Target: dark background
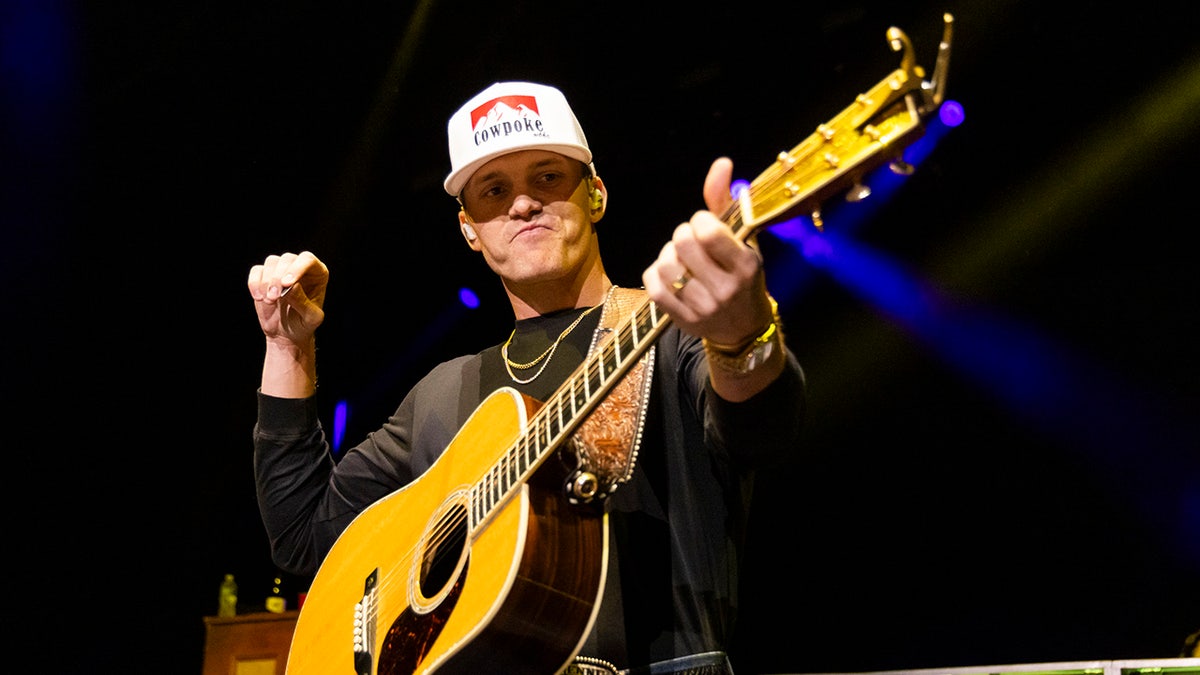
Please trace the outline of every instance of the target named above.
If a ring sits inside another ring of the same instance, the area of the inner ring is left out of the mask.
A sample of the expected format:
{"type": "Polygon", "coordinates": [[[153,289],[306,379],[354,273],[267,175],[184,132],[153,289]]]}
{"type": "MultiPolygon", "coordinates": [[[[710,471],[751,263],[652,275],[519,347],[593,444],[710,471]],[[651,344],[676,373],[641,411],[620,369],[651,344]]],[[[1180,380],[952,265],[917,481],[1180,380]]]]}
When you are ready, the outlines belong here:
{"type": "Polygon", "coordinates": [[[462,101],[496,79],[536,79],[562,87],[583,122],[611,197],[601,230],[611,277],[633,286],[674,226],[702,204],[699,190],[710,160],[724,154],[750,179],[899,64],[884,35],[893,24],[913,38],[918,63],[933,68],[945,10],[956,17],[947,93],[967,111],[889,199],[831,210],[825,230],[837,262],[812,265],[769,229],[762,236],[770,278],[812,390],[806,441],[789,465],[762,477],[757,496],[734,663],[740,673],[853,671],[1177,656],[1186,636],[1200,627],[1200,447],[1197,423],[1195,158],[1200,147],[1200,9],[1184,1],[1103,6],[1084,2],[803,3],[405,2],[73,3],[55,0],[3,4],[3,347],[9,593],[2,627],[12,647],[57,673],[200,672],[205,616],[214,614],[222,574],[236,573],[247,612],[260,607],[274,571],[253,497],[250,438],[263,342],[244,283],[249,267],[271,253],[313,249],[333,270],[319,371],[327,424],[339,399],[351,402],[347,444],[381,422],[416,378],[438,360],[502,341],[511,316],[497,281],[459,239],[453,201],[443,193],[446,119],[462,101]],[[474,287],[485,303],[478,311],[454,310],[459,286],[474,287]]]}

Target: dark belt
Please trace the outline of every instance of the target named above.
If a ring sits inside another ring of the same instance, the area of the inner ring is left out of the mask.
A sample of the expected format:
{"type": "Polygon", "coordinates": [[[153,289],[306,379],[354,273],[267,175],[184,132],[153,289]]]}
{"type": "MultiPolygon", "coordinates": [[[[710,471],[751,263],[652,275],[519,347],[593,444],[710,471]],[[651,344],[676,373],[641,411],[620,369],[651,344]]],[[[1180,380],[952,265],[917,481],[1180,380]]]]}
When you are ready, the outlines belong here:
{"type": "Polygon", "coordinates": [[[725,652],[716,651],[686,656],[658,662],[642,667],[623,670],[617,670],[613,665],[601,660],[582,656],[578,657],[562,671],[560,675],[733,675],[733,670],[725,652]]]}

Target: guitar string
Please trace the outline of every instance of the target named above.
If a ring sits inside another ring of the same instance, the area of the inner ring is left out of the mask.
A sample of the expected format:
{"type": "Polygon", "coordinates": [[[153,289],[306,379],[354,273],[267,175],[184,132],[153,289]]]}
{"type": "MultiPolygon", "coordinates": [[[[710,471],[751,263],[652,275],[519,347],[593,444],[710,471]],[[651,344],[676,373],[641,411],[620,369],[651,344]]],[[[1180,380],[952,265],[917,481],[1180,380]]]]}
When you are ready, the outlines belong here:
{"type": "MultiPolygon", "coordinates": [[[[466,521],[467,509],[456,509],[446,518],[441,519],[430,533],[426,549],[433,551],[434,565],[443,562],[448,554],[455,553],[459,550],[457,546],[447,546],[453,535],[455,545],[469,533],[459,527],[466,521]]],[[[389,588],[396,572],[405,574],[418,550],[414,549],[405,553],[398,563],[382,573],[380,587],[389,588]]],[[[597,387],[601,386],[602,362],[605,354],[603,350],[585,360],[584,376],[590,381],[594,377],[597,381],[597,387]]],[[[648,302],[633,311],[634,321],[627,322],[618,329],[617,340],[627,338],[635,347],[637,342],[633,336],[633,328],[637,325],[639,317],[644,316],[648,308],[648,302]]],[[[515,462],[514,451],[519,448],[510,447],[500,461],[501,475],[508,475],[508,468],[515,462]]],[[[550,424],[542,419],[550,416],[551,406],[546,406],[533,417],[532,428],[539,429],[550,424]]],[[[564,388],[554,404],[559,408],[566,406],[561,399],[564,393],[577,391],[578,385],[564,388]]],[[[494,479],[486,475],[480,484],[483,495],[490,493],[489,485],[494,479]]],[[[558,436],[563,435],[560,427],[558,436]]],[[[576,375],[573,380],[580,379],[576,375]]]]}
{"type": "MultiPolygon", "coordinates": [[[[751,197],[759,197],[770,192],[770,186],[776,184],[790,172],[796,169],[797,163],[784,167],[777,161],[751,183],[750,188],[751,197]]],[[[726,211],[723,218],[738,235],[740,240],[744,240],[750,233],[742,235],[741,230],[746,226],[739,205],[736,200],[726,211]]],[[[816,148],[805,148],[804,145],[819,145],[821,141],[809,138],[787,154],[791,156],[798,156],[806,157],[815,152],[816,148]]],[[[811,194],[811,189],[805,195],[811,194]]]]}
{"type": "MultiPolygon", "coordinates": [[[[430,543],[425,548],[433,551],[434,565],[441,564],[450,552],[461,556],[459,546],[445,546],[452,539],[464,542],[470,535],[469,528],[462,527],[475,503],[468,502],[464,508],[456,509],[436,525],[431,534],[430,543]]],[[[632,321],[625,322],[617,328],[615,341],[605,346],[614,349],[614,357],[619,356],[620,345],[627,339],[634,352],[645,339],[639,341],[636,332],[645,320],[647,336],[657,328],[653,315],[653,301],[634,308],[632,321]]],[[[574,399],[577,394],[579,374],[569,379],[573,384],[568,388],[560,388],[552,406],[543,406],[533,417],[533,429],[553,429],[551,413],[557,410],[560,417],[558,436],[562,436],[564,428],[561,422],[561,412],[564,408],[563,396],[567,394],[574,414],[574,399]]],[[[586,357],[582,371],[584,404],[594,399],[595,395],[590,395],[587,383],[595,380],[598,389],[604,385],[603,369],[606,349],[601,349],[593,356],[586,357]]],[[[744,213],[735,201],[724,219],[743,242],[751,233],[741,231],[747,226],[742,217],[744,213]]],[[[500,477],[509,475],[510,468],[518,458],[513,454],[521,448],[511,445],[498,464],[500,477]]],[[[390,580],[397,571],[404,572],[412,567],[408,564],[417,550],[413,550],[404,555],[400,565],[392,566],[382,577],[390,580]]],[[[489,473],[477,485],[478,494],[490,496],[495,478],[489,473]]],[[[767,188],[752,184],[750,188],[751,196],[765,192],[767,188]]],[[[546,353],[529,365],[534,365],[550,353],[546,353]]],[[[617,365],[632,360],[617,358],[617,365]]],[[[489,506],[489,512],[497,506],[498,502],[489,506]]],[[[784,172],[777,172],[778,176],[784,176],[784,172]]],[[[760,180],[766,180],[766,173],[760,180]]]]}
{"type": "MultiPolygon", "coordinates": [[[[652,315],[653,302],[647,302],[633,309],[632,320],[623,323],[617,328],[616,339],[586,359],[581,374],[587,382],[596,382],[596,389],[602,387],[605,381],[603,364],[608,350],[613,350],[613,356],[617,355],[621,344],[628,343],[633,350],[647,341],[646,335],[639,340],[636,334],[637,327],[645,324],[647,336],[657,327],[652,315]]],[[[475,503],[469,503],[464,508],[454,509],[432,529],[424,550],[432,551],[433,565],[443,564],[448,555],[461,555],[459,544],[470,536],[470,530],[462,527],[475,503]]],[[[570,393],[568,400],[574,412],[574,397],[581,387],[578,383],[562,389],[551,405],[543,406],[532,418],[531,428],[538,430],[552,428],[553,415],[567,406],[562,399],[563,395],[570,393]]],[[[411,562],[419,550],[413,549],[404,554],[400,560],[385,571],[381,571],[379,587],[388,598],[396,592],[391,590],[398,572],[404,580],[412,568],[411,562]]],[[[518,445],[509,447],[497,465],[501,468],[497,473],[499,477],[509,476],[511,466],[520,459],[516,453],[521,449],[520,443],[530,441],[527,435],[518,445]]],[[[484,495],[491,495],[497,477],[489,473],[478,484],[477,493],[484,495]]],[[[585,404],[596,397],[584,383],[582,390],[585,404]]],[[[556,438],[563,435],[564,427],[560,421],[556,438]]],[[[570,379],[577,382],[581,378],[578,373],[570,379]]],[[[408,583],[400,585],[403,590],[411,588],[408,583]]],[[[498,505],[498,501],[488,508],[493,509],[498,505]]],[[[406,592],[403,599],[409,600],[406,592]]],[[[632,359],[621,359],[626,362],[632,359]]]]}
{"type": "MultiPolygon", "coordinates": [[[[584,404],[595,398],[595,394],[589,395],[586,382],[595,381],[598,389],[604,384],[603,366],[607,349],[612,349],[615,357],[620,345],[628,342],[632,349],[645,342],[647,338],[637,339],[636,328],[646,323],[648,334],[656,328],[651,314],[653,302],[646,302],[632,310],[632,320],[624,322],[617,329],[615,340],[585,359],[582,371],[583,380],[584,404]]],[[[444,561],[447,555],[459,552],[457,543],[465,540],[470,533],[460,527],[466,520],[468,512],[465,508],[454,510],[448,518],[441,519],[432,531],[426,550],[432,550],[435,565],[444,561]],[[455,546],[446,546],[453,535],[455,546]]],[[[555,411],[564,409],[567,404],[563,402],[562,396],[569,393],[573,411],[573,399],[580,387],[578,383],[562,389],[551,405],[543,406],[532,418],[530,426],[534,429],[550,428],[555,411]]],[[[381,575],[385,581],[393,579],[396,571],[406,575],[417,549],[406,552],[400,563],[381,575]]],[[[511,445],[498,464],[501,468],[499,475],[506,476],[517,458],[514,453],[521,448],[511,445]]],[[[490,494],[494,478],[489,474],[480,481],[480,494],[490,494]]],[[[576,383],[581,379],[578,374],[570,379],[576,383]]],[[[563,431],[561,422],[556,436],[561,436],[563,431]]]]}
{"type": "MultiPolygon", "coordinates": [[[[461,527],[467,520],[467,509],[454,509],[449,518],[442,518],[431,532],[426,549],[433,551],[434,565],[444,562],[447,555],[458,551],[458,540],[464,540],[471,534],[461,527]],[[446,546],[454,536],[456,546],[446,546]]],[[[648,302],[634,309],[632,321],[625,322],[617,330],[615,344],[620,345],[627,339],[634,349],[639,345],[634,331],[643,318],[649,325],[648,332],[654,329],[654,322],[649,317],[650,306],[654,303],[648,302]]],[[[604,351],[600,350],[595,357],[585,358],[582,374],[585,383],[595,380],[598,387],[603,385],[603,371],[604,351]]],[[[545,406],[533,417],[533,428],[541,429],[543,425],[539,420],[549,417],[551,411],[563,408],[562,395],[568,392],[563,390],[556,398],[555,407],[545,406]]],[[[414,549],[406,553],[400,562],[382,575],[384,580],[391,580],[395,572],[405,573],[418,550],[414,549]]],[[[731,207],[726,220],[736,232],[741,224],[741,212],[735,205],[731,207]]],[[[510,447],[501,459],[499,466],[507,467],[512,465],[514,448],[510,447]]],[[[480,484],[480,493],[489,495],[492,478],[485,475],[480,484]]],[[[576,391],[577,385],[566,388],[571,392],[576,391]]],[[[502,468],[500,475],[507,475],[507,468],[502,468]]],[[[528,365],[533,366],[548,353],[528,365]]],[[[577,374],[570,379],[575,381],[580,379],[577,374]]],[[[567,332],[577,324],[578,320],[569,327],[567,332]]],[[[591,398],[585,394],[585,403],[591,398]]],[[[757,192],[752,184],[751,193],[757,192]]],[[[592,307],[585,315],[596,307],[592,307]]]]}
{"type": "MultiPolygon", "coordinates": [[[[466,515],[459,515],[442,521],[432,534],[432,543],[442,551],[450,533],[457,530],[466,515]]],[[[603,352],[599,352],[599,358],[589,358],[585,360],[585,368],[583,373],[585,381],[597,380],[597,387],[602,384],[603,352]]],[[[617,338],[618,342],[623,342],[627,337],[631,344],[637,342],[632,330],[636,327],[638,315],[644,314],[647,304],[634,310],[634,321],[626,323],[618,329],[617,338]]],[[[556,407],[547,407],[534,417],[533,428],[542,428],[539,420],[563,405],[561,401],[562,395],[568,392],[564,391],[557,398],[556,407]]],[[[505,453],[501,461],[501,465],[510,465],[512,461],[512,449],[505,453]]],[[[490,491],[486,487],[490,480],[486,477],[482,480],[485,494],[490,491]]],[[[549,353],[545,353],[527,366],[531,366],[542,360],[549,353]]],[[[739,212],[735,210],[730,214],[729,219],[736,221],[739,212]]],[[[568,327],[565,333],[569,333],[572,328],[578,324],[579,318],[568,327]]],[[[580,318],[591,312],[595,307],[582,314],[580,318]]],[[[573,385],[568,389],[573,392],[577,386],[573,385]]],[[[577,375],[571,380],[580,380],[577,375]]]]}
{"type": "MultiPolygon", "coordinates": [[[[457,540],[464,541],[470,534],[469,529],[461,527],[467,520],[469,510],[473,505],[469,503],[463,509],[456,509],[446,518],[441,519],[431,532],[429,544],[425,548],[433,551],[434,565],[443,562],[447,554],[459,550],[457,546],[451,547],[446,546],[452,536],[457,540]]],[[[615,349],[627,338],[632,348],[636,349],[639,343],[635,333],[642,319],[646,320],[649,333],[655,329],[654,321],[650,318],[653,302],[647,302],[634,309],[632,321],[626,322],[617,329],[615,349]]],[[[587,383],[595,379],[599,388],[603,383],[604,350],[600,350],[595,357],[585,358],[583,371],[585,404],[593,397],[587,395],[587,383]]],[[[739,237],[744,240],[742,212],[735,201],[727,211],[725,220],[739,237]]],[[[399,562],[382,574],[383,580],[391,580],[397,571],[402,572],[411,568],[410,563],[417,551],[413,549],[406,553],[399,562]]],[[[769,177],[772,183],[787,172],[776,171],[773,176],[766,174],[750,186],[751,197],[766,192],[766,187],[757,183],[769,177]]],[[[508,468],[515,460],[513,453],[518,448],[510,447],[500,461],[501,470],[500,475],[508,475],[508,468]]],[[[535,429],[542,429],[541,419],[550,415],[551,406],[545,406],[535,414],[533,420],[535,429]]],[[[485,476],[479,484],[480,494],[490,494],[493,477],[485,476]]],[[[567,391],[561,391],[556,397],[555,408],[560,410],[564,405],[562,397],[567,391]]],[[[569,389],[572,408],[577,385],[573,384],[569,389]]],[[[531,367],[551,354],[544,354],[527,366],[531,367]]],[[[577,375],[572,377],[571,382],[580,379],[577,375]]],[[[389,584],[380,584],[384,588],[391,588],[389,584]]],[[[577,320],[566,332],[578,324],[577,320]]],[[[563,432],[560,423],[559,436],[563,432]]],[[[488,510],[496,508],[494,503],[488,510]]],[[[547,420],[545,428],[550,428],[547,420]]]]}
{"type": "MultiPolygon", "coordinates": [[[[454,510],[450,517],[440,520],[432,531],[427,549],[433,550],[435,564],[442,562],[448,553],[457,553],[458,546],[446,547],[452,535],[456,540],[464,540],[471,534],[460,526],[467,520],[468,511],[464,508],[454,510]]],[[[648,313],[653,303],[649,301],[634,309],[632,321],[624,322],[617,330],[615,344],[617,348],[627,340],[634,349],[640,344],[634,332],[643,319],[649,325],[647,333],[656,328],[648,313]]],[[[605,353],[602,349],[593,357],[585,358],[582,372],[586,404],[592,397],[587,395],[586,383],[595,380],[598,388],[603,385],[603,365],[605,353]]],[[[534,415],[531,427],[535,429],[550,428],[551,413],[563,408],[562,396],[570,391],[572,400],[578,385],[573,384],[557,395],[554,406],[545,406],[534,415]]],[[[736,233],[744,226],[741,217],[742,213],[735,202],[730,208],[725,220],[736,233]]],[[[513,453],[519,448],[510,447],[500,460],[500,475],[507,475],[509,466],[515,461],[513,453]]],[[[490,494],[493,478],[487,475],[480,481],[480,494],[490,494]]],[[[403,564],[391,569],[406,570],[417,551],[413,549],[404,556],[403,564]]],[[[535,365],[550,353],[546,353],[528,365],[535,365]]],[[[752,184],[751,195],[762,191],[752,184]]],[[[568,380],[574,382],[581,379],[578,374],[568,380]]],[[[568,327],[567,333],[577,324],[578,320],[568,327]]],[[[391,578],[392,570],[384,575],[391,578]]],[[[590,313],[595,306],[583,314],[590,313]]],[[[563,432],[560,425],[559,436],[563,432]]]]}
{"type": "MultiPolygon", "coordinates": [[[[435,564],[445,558],[443,551],[450,551],[445,545],[453,533],[457,533],[466,517],[465,511],[456,509],[450,517],[440,520],[430,534],[427,547],[434,550],[435,564]]],[[[585,317],[601,305],[597,305],[584,312],[560,334],[554,345],[532,362],[518,367],[531,367],[553,353],[554,347],[585,317]]],[[[509,466],[513,464],[513,450],[511,447],[499,461],[501,475],[507,475],[509,466]]],[[[401,562],[400,569],[407,568],[417,550],[407,551],[401,562]]],[[[493,480],[486,475],[480,483],[483,495],[490,493],[489,485],[493,480]]],[[[535,428],[541,428],[537,424],[537,416],[534,417],[535,428]]],[[[455,538],[461,538],[461,535],[454,534],[455,538]]],[[[507,354],[503,354],[507,362],[507,354]]],[[[385,575],[390,578],[390,572],[385,575]]]]}
{"type": "MultiPolygon", "coordinates": [[[[457,555],[459,541],[464,541],[467,534],[460,526],[466,521],[467,513],[466,508],[453,510],[446,518],[441,518],[428,535],[425,549],[433,551],[434,565],[444,562],[448,555],[457,555]],[[455,546],[447,546],[452,536],[455,546]]],[[[398,562],[380,575],[382,587],[391,588],[387,581],[393,581],[397,572],[405,576],[418,550],[412,549],[404,554],[398,562]]],[[[500,476],[507,476],[517,459],[513,452],[520,448],[510,447],[498,463],[500,476]]],[[[479,485],[481,494],[490,494],[495,480],[490,474],[482,479],[479,485]]],[[[531,428],[540,429],[544,427],[543,416],[534,415],[531,428]]]]}
{"type": "MultiPolygon", "coordinates": [[[[470,532],[460,527],[465,521],[468,512],[464,509],[456,509],[446,518],[441,519],[432,531],[426,550],[433,550],[434,566],[444,563],[448,554],[456,554],[460,549],[458,544],[464,542],[470,532]],[[447,546],[452,536],[455,546],[447,546]]],[[[653,326],[648,314],[651,303],[644,303],[633,311],[633,320],[625,323],[618,328],[615,342],[607,346],[617,349],[627,339],[632,347],[636,348],[639,344],[634,331],[643,318],[653,326]]],[[[411,562],[418,551],[414,549],[406,553],[401,560],[382,574],[379,586],[388,597],[395,593],[391,591],[397,572],[404,576],[411,568],[411,562]]],[[[603,383],[603,364],[606,350],[601,349],[592,357],[585,359],[584,376],[590,382],[594,377],[599,388],[603,383]]],[[[510,447],[499,463],[502,468],[500,475],[508,475],[507,468],[516,460],[513,453],[518,448],[510,447]]],[[[542,418],[550,416],[550,406],[546,406],[533,418],[533,428],[540,429],[544,426],[542,418]]],[[[578,386],[573,384],[558,396],[554,404],[560,408],[565,405],[562,400],[562,393],[572,392],[572,399],[578,386]]],[[[480,484],[484,495],[490,493],[489,486],[493,479],[486,475],[480,484]]],[[[400,588],[409,589],[408,584],[402,584],[400,588]]],[[[585,393],[586,399],[594,399],[585,393]]],[[[558,435],[563,435],[561,426],[558,435]]],[[[403,599],[409,599],[406,592],[403,599]]],[[[576,375],[573,380],[580,379],[576,375]]]]}

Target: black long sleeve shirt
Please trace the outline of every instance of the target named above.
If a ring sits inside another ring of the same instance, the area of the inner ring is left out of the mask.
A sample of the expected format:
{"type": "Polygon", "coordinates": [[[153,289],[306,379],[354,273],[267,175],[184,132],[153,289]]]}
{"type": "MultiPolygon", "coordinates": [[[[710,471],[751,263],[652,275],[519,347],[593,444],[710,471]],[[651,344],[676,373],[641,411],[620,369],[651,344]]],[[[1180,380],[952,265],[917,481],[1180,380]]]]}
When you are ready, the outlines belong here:
{"type": "MultiPolygon", "coordinates": [[[[596,622],[581,653],[624,665],[638,665],[691,654],[726,649],[731,640],[737,608],[738,572],[755,469],[798,451],[806,397],[803,371],[790,350],[783,374],[765,390],[744,403],[725,402],[711,390],[702,342],[670,326],[656,342],[652,385],[636,467],[628,482],[606,499],[610,552],[607,584],[596,622]]],[[[314,574],[338,537],[364,508],[418,479],[437,460],[478,405],[499,386],[509,386],[544,401],[584,358],[598,317],[589,317],[554,353],[546,371],[527,386],[514,384],[504,370],[499,346],[439,364],[413,387],[384,425],[335,461],[318,417],[315,398],[291,401],[259,394],[259,415],[253,434],[259,505],[276,564],[298,575],[314,574]]],[[[544,332],[546,345],[580,312],[574,311],[517,322],[517,335],[544,332]]],[[[425,520],[430,513],[415,513],[413,517],[425,520]]]]}

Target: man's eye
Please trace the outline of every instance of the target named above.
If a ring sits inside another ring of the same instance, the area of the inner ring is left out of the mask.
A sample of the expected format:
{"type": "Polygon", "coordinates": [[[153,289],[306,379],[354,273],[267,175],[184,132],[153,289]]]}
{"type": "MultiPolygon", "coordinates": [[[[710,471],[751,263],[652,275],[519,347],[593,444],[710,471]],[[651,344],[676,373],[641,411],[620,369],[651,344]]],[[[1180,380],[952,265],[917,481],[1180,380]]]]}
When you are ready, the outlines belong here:
{"type": "Polygon", "coordinates": [[[548,172],[540,175],[538,178],[538,183],[545,185],[553,185],[561,181],[563,174],[555,172],[548,172]]]}
{"type": "Polygon", "coordinates": [[[496,186],[491,186],[481,191],[480,196],[483,199],[493,199],[504,195],[505,191],[501,186],[495,185],[496,186]]]}

